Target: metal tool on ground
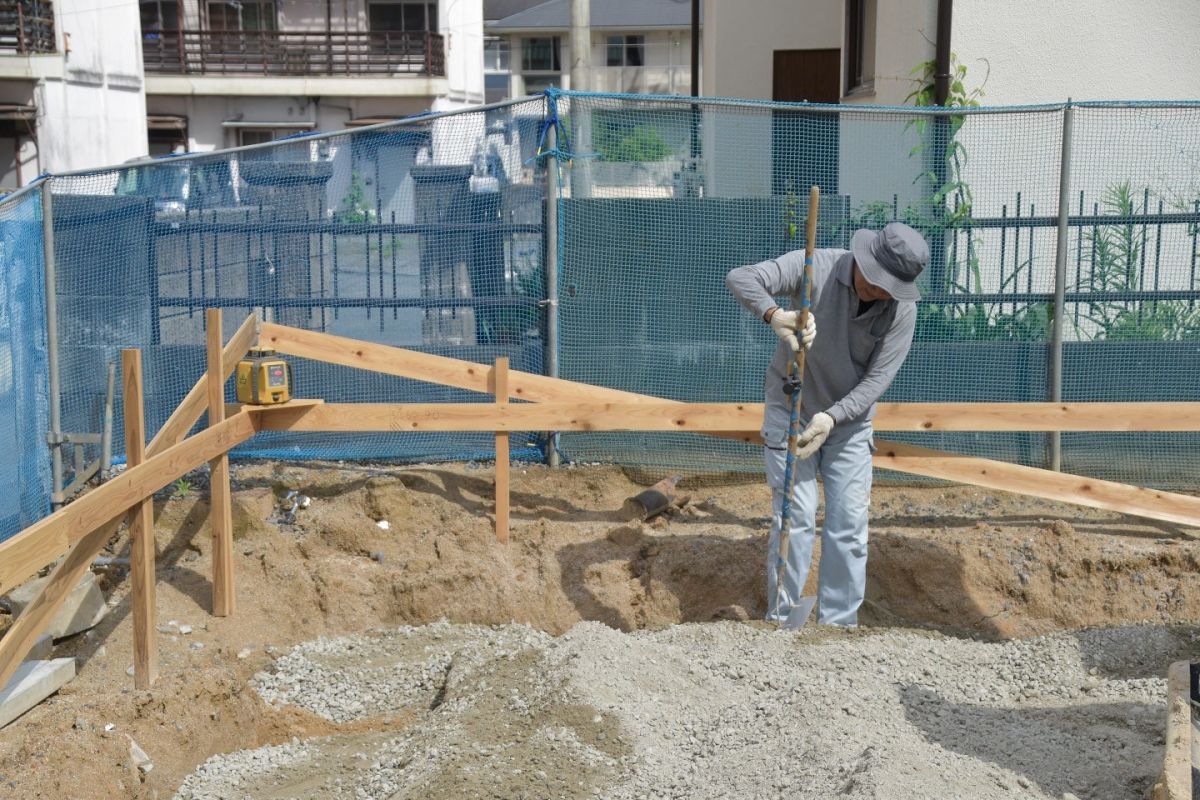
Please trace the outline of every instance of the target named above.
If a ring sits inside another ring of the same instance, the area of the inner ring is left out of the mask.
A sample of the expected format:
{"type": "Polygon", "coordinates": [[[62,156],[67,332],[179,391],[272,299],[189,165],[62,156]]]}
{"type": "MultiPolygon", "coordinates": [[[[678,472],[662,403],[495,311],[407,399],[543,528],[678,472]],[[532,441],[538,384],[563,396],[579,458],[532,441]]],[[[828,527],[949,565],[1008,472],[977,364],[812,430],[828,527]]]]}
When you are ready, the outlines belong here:
{"type": "Polygon", "coordinates": [[[288,402],[292,398],[293,374],[290,363],[278,357],[274,350],[266,348],[252,348],[244,359],[238,363],[236,371],[236,396],[239,403],[254,405],[274,405],[288,402]]]}
{"type": "MultiPolygon", "coordinates": [[[[790,399],[790,409],[780,521],[779,546],[775,570],[775,609],[781,620],[781,628],[791,630],[803,627],[815,602],[815,598],[801,598],[799,603],[786,609],[781,608],[782,588],[790,555],[790,522],[795,466],[795,451],[799,434],[799,415],[806,350],[801,345],[790,364],[784,388],[790,399]]],[[[813,186],[810,191],[806,230],[805,257],[801,286],[798,331],[802,331],[807,324],[811,303],[812,275],[819,205],[819,187],[813,186]]]]}
{"type": "Polygon", "coordinates": [[[672,504],[675,498],[676,486],[683,476],[676,474],[661,480],[649,488],[632,497],[626,499],[623,505],[623,512],[631,520],[647,520],[667,510],[672,504]]]}

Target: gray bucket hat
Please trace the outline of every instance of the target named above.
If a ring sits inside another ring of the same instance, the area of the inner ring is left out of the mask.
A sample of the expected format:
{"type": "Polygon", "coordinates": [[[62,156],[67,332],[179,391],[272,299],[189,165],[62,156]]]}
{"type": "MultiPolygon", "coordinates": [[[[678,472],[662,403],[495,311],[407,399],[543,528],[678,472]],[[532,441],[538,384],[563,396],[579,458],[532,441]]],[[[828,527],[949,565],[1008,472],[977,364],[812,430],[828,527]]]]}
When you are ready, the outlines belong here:
{"type": "Polygon", "coordinates": [[[908,225],[898,222],[891,222],[877,233],[868,229],[859,229],[852,238],[851,250],[863,276],[868,282],[885,290],[894,298],[899,300],[914,301],[921,299],[915,281],[929,260],[929,247],[922,235],[908,225]]]}

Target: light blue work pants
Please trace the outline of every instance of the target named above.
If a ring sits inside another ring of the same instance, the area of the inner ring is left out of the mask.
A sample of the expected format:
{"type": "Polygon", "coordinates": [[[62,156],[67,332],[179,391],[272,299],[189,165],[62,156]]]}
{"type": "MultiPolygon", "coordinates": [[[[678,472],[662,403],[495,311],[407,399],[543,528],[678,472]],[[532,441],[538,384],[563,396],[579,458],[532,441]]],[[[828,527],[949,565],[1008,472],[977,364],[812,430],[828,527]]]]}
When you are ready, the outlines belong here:
{"type": "Polygon", "coordinates": [[[773,498],[773,519],[768,548],[767,620],[780,621],[800,599],[811,563],[815,538],[818,498],[817,473],[824,479],[825,510],[819,571],[818,622],[846,626],[857,626],[857,611],[864,598],[868,544],[868,516],[872,474],[872,427],[869,420],[836,425],[818,452],[806,459],[793,459],[794,486],[790,514],[788,557],[778,609],[776,605],[776,577],[787,440],[788,409],[768,405],[762,431],[767,475],[773,498]]]}

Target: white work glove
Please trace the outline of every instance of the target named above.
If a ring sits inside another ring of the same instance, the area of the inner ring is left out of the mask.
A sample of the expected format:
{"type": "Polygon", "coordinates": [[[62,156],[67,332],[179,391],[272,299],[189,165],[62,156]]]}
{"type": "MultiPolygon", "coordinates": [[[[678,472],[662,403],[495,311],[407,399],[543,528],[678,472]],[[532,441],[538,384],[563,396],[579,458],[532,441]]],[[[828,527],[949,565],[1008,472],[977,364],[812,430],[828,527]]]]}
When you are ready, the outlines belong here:
{"type": "Polygon", "coordinates": [[[810,312],[807,316],[807,320],[804,328],[797,337],[797,328],[799,324],[800,312],[777,308],[770,317],[769,323],[777,336],[788,344],[793,353],[798,352],[802,344],[806,351],[811,347],[816,335],[815,316],[810,312]]]}
{"type": "Polygon", "coordinates": [[[802,459],[807,458],[816,453],[825,441],[835,425],[834,419],[825,412],[818,412],[812,419],[809,424],[797,439],[796,446],[794,453],[795,457],[802,459]]]}

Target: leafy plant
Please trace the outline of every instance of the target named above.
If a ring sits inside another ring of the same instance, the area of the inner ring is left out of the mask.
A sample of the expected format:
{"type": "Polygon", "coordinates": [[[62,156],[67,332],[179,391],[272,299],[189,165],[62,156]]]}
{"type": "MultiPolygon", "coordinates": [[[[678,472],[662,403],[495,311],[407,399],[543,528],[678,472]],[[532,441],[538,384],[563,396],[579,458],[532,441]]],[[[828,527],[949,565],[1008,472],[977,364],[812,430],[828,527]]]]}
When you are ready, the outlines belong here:
{"type": "Polygon", "coordinates": [[[366,200],[365,185],[358,170],[352,172],[350,184],[342,200],[336,215],[337,221],[343,223],[361,223],[374,221],[375,209],[368,207],[366,200]]]}
{"type": "Polygon", "coordinates": [[[182,499],[186,499],[190,494],[193,488],[192,484],[185,478],[181,477],[171,485],[175,495],[182,499]]]}
{"type": "Polygon", "coordinates": [[[1144,243],[1133,219],[1136,209],[1134,193],[1128,181],[1107,188],[1101,200],[1105,215],[1114,217],[1114,223],[1096,226],[1084,236],[1085,245],[1091,249],[1091,273],[1074,288],[1090,298],[1083,302],[1080,319],[1088,325],[1076,324],[1078,338],[1102,339],[1108,341],[1179,341],[1200,339],[1200,309],[1181,300],[1143,302],[1121,299],[1118,295],[1138,291],[1142,284],[1142,260],[1144,243]]]}
{"type": "Polygon", "coordinates": [[[632,126],[613,124],[608,120],[597,120],[594,130],[594,147],[605,161],[622,162],[652,162],[664,160],[672,154],[672,149],[662,135],[655,127],[644,124],[637,124],[632,126]]]}
{"type": "MultiPolygon", "coordinates": [[[[500,307],[482,320],[482,332],[489,343],[521,343],[531,331],[535,332],[539,329],[542,315],[541,308],[536,306],[521,305],[500,307]]],[[[535,269],[513,271],[515,294],[522,297],[541,298],[545,291],[544,271],[539,264],[535,269]]]]}
{"type": "MultiPolygon", "coordinates": [[[[927,169],[915,180],[927,179],[934,190],[930,200],[933,207],[945,212],[953,199],[953,206],[941,222],[949,226],[970,215],[972,204],[971,188],[962,175],[967,162],[967,151],[957,137],[966,120],[966,115],[950,115],[937,118],[917,116],[906,125],[906,129],[915,129],[920,141],[909,151],[912,156],[923,154],[926,158],[927,169]],[[929,137],[930,122],[934,124],[934,135],[929,137]]],[[[988,75],[978,86],[968,89],[966,84],[967,67],[959,62],[955,53],[950,54],[951,81],[945,107],[979,107],[988,75]]],[[[934,106],[936,97],[936,62],[931,60],[919,64],[911,72],[918,85],[905,99],[919,107],[934,106]]]]}

